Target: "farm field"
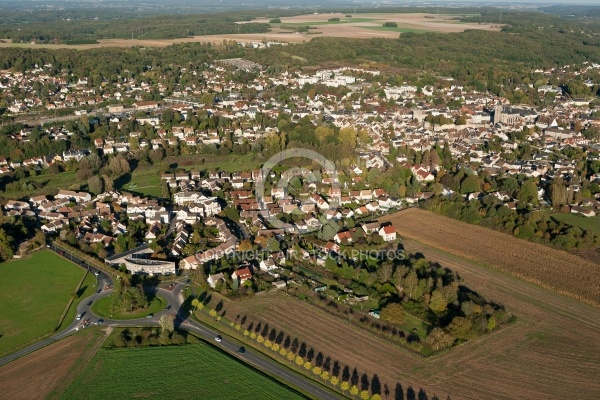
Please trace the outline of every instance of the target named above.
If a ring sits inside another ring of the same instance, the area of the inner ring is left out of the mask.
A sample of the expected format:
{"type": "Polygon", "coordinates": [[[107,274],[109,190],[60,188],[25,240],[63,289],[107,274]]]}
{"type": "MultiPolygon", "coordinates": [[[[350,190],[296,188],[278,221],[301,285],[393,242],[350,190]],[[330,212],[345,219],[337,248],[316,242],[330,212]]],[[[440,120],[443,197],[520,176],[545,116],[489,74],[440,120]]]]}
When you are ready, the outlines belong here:
{"type": "Polygon", "coordinates": [[[455,255],[478,261],[484,264],[576,298],[600,305],[600,265],[568,253],[542,245],[515,238],[500,232],[459,221],[427,211],[414,208],[410,208],[378,219],[382,221],[391,221],[400,235],[446,251],[455,255]]]}
{"type": "MultiPolygon", "coordinates": [[[[51,49],[67,48],[81,50],[104,47],[128,47],[139,46],[162,47],[178,43],[200,42],[205,43],[222,44],[223,40],[254,41],[270,40],[292,43],[300,43],[309,41],[316,36],[359,38],[371,38],[375,37],[392,38],[397,38],[399,32],[430,31],[445,33],[454,32],[461,32],[468,29],[499,31],[501,26],[494,24],[460,23],[454,19],[459,15],[412,13],[375,13],[371,14],[357,14],[350,18],[345,17],[346,14],[312,14],[281,18],[282,25],[306,25],[318,27],[314,33],[297,33],[280,29],[277,24],[272,24],[272,32],[251,34],[233,34],[198,36],[175,39],[153,40],[121,39],[100,39],[97,44],[84,44],[78,45],[50,44],[12,43],[8,41],[0,41],[0,47],[46,48],[51,49]],[[401,31],[375,31],[368,27],[382,26],[384,22],[396,22],[401,31]],[[331,18],[340,18],[339,22],[327,21],[331,18]],[[315,36],[317,30],[319,34],[315,36]]],[[[268,23],[271,18],[259,18],[249,22],[261,22],[268,23]]]]}
{"type": "Polygon", "coordinates": [[[41,336],[51,333],[58,323],[60,317],[79,282],[83,278],[85,271],[47,249],[34,253],[26,258],[7,262],[0,264],[0,273],[2,277],[0,281],[0,354],[6,353],[19,347],[41,336]]]}
{"type": "Polygon", "coordinates": [[[87,329],[75,335],[70,336],[10,363],[0,367],[0,392],[3,398],[15,400],[37,400],[53,398],[64,391],[71,381],[95,350],[103,336],[99,330],[87,329]]]}
{"type": "MultiPolygon", "coordinates": [[[[406,389],[410,385],[417,391],[422,387],[430,398],[435,394],[440,398],[477,399],[553,398],[570,399],[596,399],[600,390],[600,366],[598,355],[600,351],[600,310],[594,307],[506,274],[412,240],[406,240],[404,244],[409,252],[421,252],[428,258],[458,272],[468,286],[490,300],[503,305],[517,317],[517,321],[493,333],[432,358],[422,359],[385,340],[350,325],[309,304],[280,293],[272,293],[236,301],[225,301],[224,308],[229,319],[246,316],[246,324],[258,321],[295,338],[332,359],[368,375],[378,374],[382,387],[386,382],[391,391],[398,382],[406,389]]],[[[222,298],[213,295],[213,308],[222,298]]]]}
{"type": "Polygon", "coordinates": [[[101,348],[96,355],[71,386],[63,395],[63,399],[123,399],[127,398],[164,399],[258,399],[303,399],[299,395],[285,387],[204,343],[190,345],[178,346],[120,349],[110,349],[101,348]]]}

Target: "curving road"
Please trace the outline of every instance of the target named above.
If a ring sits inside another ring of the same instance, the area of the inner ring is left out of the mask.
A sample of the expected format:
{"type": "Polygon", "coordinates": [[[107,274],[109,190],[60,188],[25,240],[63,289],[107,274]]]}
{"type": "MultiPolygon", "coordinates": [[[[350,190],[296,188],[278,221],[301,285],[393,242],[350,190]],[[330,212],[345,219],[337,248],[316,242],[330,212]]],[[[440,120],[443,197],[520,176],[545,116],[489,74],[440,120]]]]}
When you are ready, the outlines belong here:
{"type": "MultiPolygon", "coordinates": [[[[63,330],[48,338],[0,359],[0,366],[8,363],[62,339],[84,328],[84,322],[94,324],[100,321],[105,325],[117,327],[130,326],[138,327],[159,325],[159,320],[162,315],[169,314],[175,316],[175,324],[178,329],[191,332],[209,341],[213,341],[220,333],[190,318],[183,306],[184,298],[181,292],[186,284],[182,282],[177,282],[170,286],[156,288],[156,294],[166,299],[168,306],[162,311],[155,314],[150,318],[143,318],[131,320],[102,319],[91,312],[92,303],[111,294],[113,282],[110,276],[87,264],[87,269],[96,276],[98,290],[92,295],[81,301],[77,307],[77,315],[81,315],[81,319],[76,319],[63,330]]],[[[214,344],[244,362],[281,379],[311,395],[311,397],[319,399],[339,399],[340,397],[329,391],[317,383],[309,380],[289,370],[278,363],[263,356],[252,350],[246,349],[244,354],[238,353],[239,345],[223,335],[222,341],[214,344]]],[[[62,253],[58,248],[50,248],[79,265],[86,267],[86,262],[72,255],[62,253]]]]}

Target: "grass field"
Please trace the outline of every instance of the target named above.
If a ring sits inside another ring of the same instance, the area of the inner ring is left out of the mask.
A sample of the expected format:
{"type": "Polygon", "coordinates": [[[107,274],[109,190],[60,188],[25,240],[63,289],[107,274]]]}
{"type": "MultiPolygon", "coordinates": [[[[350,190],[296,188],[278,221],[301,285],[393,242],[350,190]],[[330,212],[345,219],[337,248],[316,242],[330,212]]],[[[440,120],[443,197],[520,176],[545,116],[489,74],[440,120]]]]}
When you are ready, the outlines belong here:
{"type": "Polygon", "coordinates": [[[73,183],[77,183],[76,172],[71,171],[50,175],[39,175],[23,179],[22,182],[29,182],[41,184],[41,187],[37,189],[31,190],[5,191],[4,196],[10,199],[18,199],[26,196],[28,197],[43,194],[56,194],[61,189],[69,189],[73,183]]]}
{"type": "Polygon", "coordinates": [[[412,208],[380,218],[380,221],[391,221],[400,235],[413,239],[456,255],[470,259],[556,291],[600,306],[600,265],[568,253],[539,244],[519,239],[504,233],[459,221],[424,210],[412,208]]]}
{"type": "Polygon", "coordinates": [[[63,395],[63,399],[131,399],[135,398],[154,399],[276,399],[299,399],[303,398],[280,384],[249,368],[240,362],[222,353],[206,344],[200,343],[195,345],[125,349],[100,349],[95,357],[71,386],[63,395]]]}
{"type": "Polygon", "coordinates": [[[0,331],[0,354],[8,352],[52,331],[58,323],[59,319],[76,287],[85,274],[83,270],[47,249],[34,253],[26,258],[7,262],[0,264],[0,331]]]}
{"type": "Polygon", "coordinates": [[[101,317],[119,319],[133,319],[142,318],[160,311],[164,309],[167,305],[167,303],[165,299],[159,296],[154,297],[148,308],[139,312],[131,313],[112,313],[111,310],[112,294],[93,303],[91,309],[93,313],[101,317]]]}
{"type": "Polygon", "coordinates": [[[585,217],[581,215],[563,213],[557,214],[552,214],[552,217],[563,223],[578,227],[591,232],[600,237],[600,215],[593,217],[585,217]]]}

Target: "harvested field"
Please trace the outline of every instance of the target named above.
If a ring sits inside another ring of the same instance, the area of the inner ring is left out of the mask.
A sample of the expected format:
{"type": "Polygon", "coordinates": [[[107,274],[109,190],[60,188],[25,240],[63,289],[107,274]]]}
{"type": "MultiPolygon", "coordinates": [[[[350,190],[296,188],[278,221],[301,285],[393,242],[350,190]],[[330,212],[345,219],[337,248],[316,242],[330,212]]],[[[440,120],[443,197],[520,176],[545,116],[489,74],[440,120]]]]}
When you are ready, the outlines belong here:
{"type": "Polygon", "coordinates": [[[521,240],[500,232],[459,221],[427,211],[414,208],[410,208],[381,218],[380,221],[391,221],[400,235],[429,245],[459,256],[474,260],[529,281],[592,304],[600,305],[600,265],[560,250],[553,249],[543,245],[521,240]]]}
{"type": "MultiPolygon", "coordinates": [[[[199,36],[175,39],[153,40],[121,39],[100,39],[97,44],[83,44],[79,45],[15,43],[8,41],[0,41],[0,47],[15,47],[56,49],[63,48],[82,50],[103,47],[131,47],[136,46],[163,47],[173,44],[195,42],[221,44],[223,40],[254,41],[259,42],[265,40],[293,43],[307,42],[316,37],[324,37],[372,38],[376,37],[387,38],[397,38],[401,32],[462,32],[468,29],[499,31],[502,26],[489,24],[461,23],[455,20],[457,15],[410,13],[380,14],[357,14],[357,18],[346,18],[344,14],[313,14],[281,18],[283,25],[308,25],[317,27],[309,33],[297,33],[287,30],[282,30],[274,24],[271,31],[266,33],[246,34],[234,34],[199,36]],[[399,26],[390,30],[380,30],[384,22],[396,22],[399,26]],[[335,17],[340,18],[341,22],[331,23],[327,20],[335,17]]],[[[269,22],[269,19],[257,19],[249,22],[269,22]]]]}
{"type": "MultiPolygon", "coordinates": [[[[546,399],[550,398],[573,399],[597,399],[600,393],[600,341],[600,310],[591,306],[498,271],[408,239],[405,244],[409,252],[423,252],[426,257],[458,272],[467,286],[491,300],[501,304],[518,317],[516,322],[498,331],[433,358],[421,359],[401,348],[344,322],[309,304],[280,293],[273,293],[235,301],[223,300],[227,318],[233,320],[238,315],[247,317],[246,324],[259,321],[305,343],[310,348],[340,362],[342,366],[356,367],[359,373],[378,374],[382,384],[387,383],[393,395],[395,383],[400,383],[405,390],[410,385],[416,390],[423,388],[431,399],[433,393],[444,399],[449,394],[452,399],[546,399]]],[[[221,300],[221,296],[213,295],[213,306],[221,300]]]]}
{"type": "Polygon", "coordinates": [[[46,399],[63,391],[74,377],[74,369],[80,366],[95,350],[101,336],[99,331],[87,330],[55,343],[8,364],[0,367],[0,392],[3,398],[15,400],[25,400],[46,399]]]}

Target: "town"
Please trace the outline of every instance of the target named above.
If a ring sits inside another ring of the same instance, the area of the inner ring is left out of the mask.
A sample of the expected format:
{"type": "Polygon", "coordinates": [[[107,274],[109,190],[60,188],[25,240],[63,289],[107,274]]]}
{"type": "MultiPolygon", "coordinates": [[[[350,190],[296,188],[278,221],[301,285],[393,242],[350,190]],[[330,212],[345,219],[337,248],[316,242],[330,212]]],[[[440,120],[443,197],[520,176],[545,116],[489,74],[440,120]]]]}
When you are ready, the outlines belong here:
{"type": "MultiPolygon", "coordinates": [[[[509,229],[514,236],[567,249],[596,246],[600,238],[560,220],[560,215],[595,218],[600,209],[600,113],[590,99],[573,98],[549,83],[565,75],[599,76],[600,65],[567,66],[558,70],[536,70],[537,83],[515,89],[535,92],[548,104],[544,107],[514,104],[503,98],[463,88],[448,77],[437,77],[431,85],[419,86],[404,82],[380,83],[381,71],[347,67],[304,73],[270,73],[256,63],[238,58],[176,69],[190,84],[168,82],[151,68],[110,81],[106,78],[55,74],[50,63],[24,73],[4,72],[0,78],[11,113],[51,112],[57,109],[76,109],[74,117],[37,126],[23,126],[9,136],[14,145],[0,161],[8,195],[25,191],[49,192],[36,181],[28,181],[27,177],[76,171],[77,181],[54,192],[6,200],[3,209],[6,216],[37,220],[46,235],[76,248],[123,272],[145,276],[187,275],[225,296],[236,296],[283,289],[301,298],[315,294],[351,307],[376,320],[385,306],[385,290],[380,286],[390,277],[372,271],[404,253],[393,223],[378,221],[382,216],[417,206],[433,209],[463,207],[455,218],[478,224],[482,215],[505,220],[496,229],[509,229]],[[284,156],[295,142],[309,150],[313,139],[320,143],[319,154],[284,156]],[[135,182],[136,170],[162,165],[147,187],[135,182]],[[213,168],[193,156],[234,160],[232,169],[213,168]],[[27,157],[44,139],[61,152],[27,157]],[[264,169],[269,155],[280,163],[277,169],[264,169]],[[522,222],[516,218],[537,213],[546,215],[522,222]],[[163,164],[167,158],[192,161],[163,164]],[[298,132],[312,132],[312,139],[302,136],[298,132]],[[330,164],[315,162],[321,156],[330,164]]],[[[449,285],[443,295],[448,304],[454,296],[449,285]]],[[[597,83],[588,79],[583,84],[593,87],[597,83]]]]}

